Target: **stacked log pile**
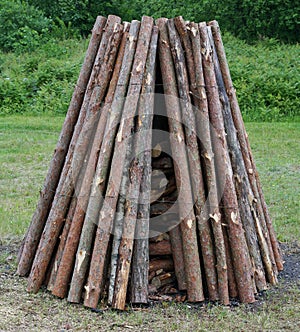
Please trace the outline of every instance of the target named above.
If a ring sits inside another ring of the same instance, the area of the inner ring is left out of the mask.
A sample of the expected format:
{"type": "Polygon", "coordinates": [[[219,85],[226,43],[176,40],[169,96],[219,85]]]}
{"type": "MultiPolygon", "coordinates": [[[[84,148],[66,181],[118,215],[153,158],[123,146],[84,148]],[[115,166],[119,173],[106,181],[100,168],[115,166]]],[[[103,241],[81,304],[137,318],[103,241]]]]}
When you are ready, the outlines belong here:
{"type": "Polygon", "coordinates": [[[106,300],[114,308],[123,310],[127,302],[145,304],[160,294],[173,294],[176,299],[197,302],[207,299],[228,305],[231,297],[246,303],[254,302],[256,293],[277,282],[277,273],[284,268],[279,248],[265,201],[231,78],[217,22],[201,23],[186,22],[180,17],[173,19],[158,19],[155,25],[151,17],[143,17],[141,21],[123,22],[116,16],[97,18],[82,68],[36,210],[19,253],[18,275],[28,277],[28,291],[37,292],[43,284],[55,295],[74,303],[83,302],[86,307],[96,308],[100,300],[106,300]],[[167,136],[160,140],[153,130],[162,127],[167,136]],[[163,92],[163,102],[158,102],[157,91],[163,92]],[[165,113],[156,115],[157,102],[165,113]]]}

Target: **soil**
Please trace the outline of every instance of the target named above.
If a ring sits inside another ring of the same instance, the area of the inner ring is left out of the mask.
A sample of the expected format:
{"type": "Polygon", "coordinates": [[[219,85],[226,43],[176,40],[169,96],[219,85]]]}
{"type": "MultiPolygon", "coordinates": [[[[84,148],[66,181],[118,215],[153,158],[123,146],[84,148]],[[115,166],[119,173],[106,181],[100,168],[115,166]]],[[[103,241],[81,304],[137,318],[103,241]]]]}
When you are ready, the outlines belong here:
{"type": "MultiPolygon", "coordinates": [[[[5,245],[0,243],[0,331],[15,331],[6,327],[7,321],[14,317],[14,323],[18,326],[25,326],[26,332],[26,321],[30,315],[36,320],[39,325],[39,319],[47,319],[54,313],[62,311],[69,315],[82,314],[82,305],[66,306],[66,300],[60,301],[47,292],[42,290],[36,295],[26,293],[26,278],[20,278],[15,274],[16,264],[16,259],[20,244],[17,240],[5,245]],[[36,312],[36,308],[40,308],[40,312],[36,312]]],[[[247,310],[254,312],[258,311],[269,301],[279,301],[293,286],[300,290],[300,245],[296,243],[291,243],[287,244],[281,244],[285,264],[284,269],[279,275],[279,282],[278,286],[272,287],[267,291],[257,295],[257,300],[254,304],[247,306],[247,310]]],[[[152,301],[150,305],[149,310],[153,307],[159,307],[164,305],[164,301],[152,301]]],[[[194,311],[198,311],[203,304],[194,305],[188,304],[187,307],[194,311]]],[[[239,307],[239,302],[234,300],[231,303],[231,308],[239,307]]],[[[84,310],[83,315],[89,317],[91,311],[84,310]]],[[[62,329],[63,331],[68,330],[68,327],[62,329]]]]}

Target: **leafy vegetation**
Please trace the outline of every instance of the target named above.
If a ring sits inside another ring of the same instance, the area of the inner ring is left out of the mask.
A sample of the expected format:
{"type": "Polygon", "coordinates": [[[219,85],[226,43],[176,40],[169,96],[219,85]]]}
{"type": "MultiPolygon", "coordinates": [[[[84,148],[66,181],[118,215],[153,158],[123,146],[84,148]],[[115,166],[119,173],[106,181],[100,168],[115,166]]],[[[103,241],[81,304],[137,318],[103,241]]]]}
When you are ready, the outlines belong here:
{"type": "Polygon", "coordinates": [[[297,9],[299,5],[288,0],[284,1],[286,8],[279,13],[282,1],[276,0],[268,1],[260,0],[255,2],[248,0],[241,3],[236,0],[223,1],[203,0],[195,3],[190,0],[182,1],[155,0],[151,2],[136,0],[130,3],[126,0],[99,1],[93,0],[47,0],[43,1],[33,0],[0,0],[0,114],[26,113],[31,114],[43,113],[52,114],[65,114],[81,65],[87,45],[87,40],[79,36],[79,31],[83,36],[90,31],[97,14],[107,15],[113,13],[120,15],[125,20],[140,18],[143,13],[157,17],[164,16],[171,17],[182,15],[187,19],[198,21],[216,18],[220,21],[232,76],[244,117],[248,121],[286,121],[299,120],[299,89],[300,75],[299,44],[286,44],[265,36],[281,38],[276,32],[277,27],[292,37],[284,36],[283,40],[297,40],[292,38],[295,28],[293,22],[298,19],[297,9]],[[226,33],[226,29],[253,42],[249,43],[235,37],[230,33],[226,33]],[[254,42],[259,34],[262,40],[254,42]],[[261,28],[266,34],[259,33],[261,28]],[[265,27],[268,21],[269,28],[265,27]],[[263,18],[259,15],[269,16],[263,18]],[[243,18],[243,22],[237,21],[243,18]]]}

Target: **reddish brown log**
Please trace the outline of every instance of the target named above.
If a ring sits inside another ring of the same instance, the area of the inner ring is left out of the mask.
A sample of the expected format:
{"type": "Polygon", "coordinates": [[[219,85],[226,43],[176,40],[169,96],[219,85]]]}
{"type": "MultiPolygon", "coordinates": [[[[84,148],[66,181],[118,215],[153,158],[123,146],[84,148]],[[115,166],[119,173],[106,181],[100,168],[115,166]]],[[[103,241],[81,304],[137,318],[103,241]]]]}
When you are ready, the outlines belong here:
{"type": "Polygon", "coordinates": [[[232,117],[229,101],[226,92],[217,56],[215,49],[210,27],[207,27],[208,37],[212,48],[214,65],[216,77],[222,109],[227,142],[230,153],[232,167],[235,180],[235,185],[242,222],[244,226],[246,239],[248,244],[248,248],[253,266],[256,285],[259,291],[267,288],[266,280],[262,258],[263,258],[264,263],[267,274],[272,282],[275,282],[274,275],[268,249],[265,241],[259,234],[259,226],[255,222],[256,216],[253,216],[252,212],[253,194],[245,167],[244,162],[232,117]]]}
{"type": "Polygon", "coordinates": [[[227,233],[227,225],[224,225],[222,229],[223,229],[223,233],[225,246],[226,254],[226,259],[228,275],[228,282],[229,294],[231,298],[237,298],[238,296],[238,292],[237,285],[235,280],[234,271],[231,252],[230,245],[227,233]]]}
{"type": "MultiPolygon", "coordinates": [[[[100,257],[104,255],[107,250],[109,237],[117,203],[122,175],[126,154],[128,147],[128,138],[132,131],[134,124],[134,117],[137,107],[143,79],[143,75],[150,41],[153,22],[150,17],[143,17],[137,45],[131,76],[127,97],[125,101],[123,112],[119,129],[115,143],[110,175],[104,203],[100,214],[95,242],[88,281],[86,294],[84,304],[89,307],[96,307],[100,296],[100,290],[99,286],[102,282],[104,265],[100,263],[100,257]]],[[[118,301],[113,300],[113,306],[119,307],[118,301]]],[[[121,291],[118,296],[122,297],[125,294],[121,291]]],[[[122,307],[120,302],[120,308],[122,307]]]]}
{"type": "Polygon", "coordinates": [[[276,263],[278,270],[283,270],[283,262],[282,257],[271,219],[268,210],[264,197],[258,174],[249,142],[236,96],[236,92],[234,88],[229,69],[223,44],[218,23],[215,20],[209,23],[211,26],[217,53],[226,89],[230,102],[233,118],[236,128],[246,168],[251,185],[256,201],[257,212],[262,225],[267,242],[269,247],[270,253],[274,253],[276,263]]]}
{"type": "MultiPolygon", "coordinates": [[[[74,150],[74,157],[69,167],[66,177],[61,176],[61,179],[57,189],[50,213],[49,214],[46,225],[43,232],[28,281],[28,291],[37,292],[40,287],[45,274],[45,272],[50,261],[53,250],[61,229],[67,208],[68,208],[75,184],[78,178],[81,168],[84,169],[86,165],[84,160],[90,141],[93,136],[94,132],[93,130],[87,130],[89,127],[89,120],[97,117],[96,114],[100,111],[94,107],[99,104],[103,97],[108,83],[108,79],[95,86],[92,94],[87,115],[81,130],[80,135],[76,143],[74,150]],[[74,161],[77,165],[72,165],[74,161]]],[[[104,32],[111,35],[117,23],[121,19],[117,17],[113,17],[107,24],[109,28],[104,32]]],[[[111,71],[107,74],[110,75],[111,71]]],[[[101,41],[100,48],[102,43],[101,41]]]]}
{"type": "Polygon", "coordinates": [[[153,242],[149,243],[149,255],[152,256],[159,256],[170,255],[172,254],[172,250],[170,241],[164,240],[162,241],[161,241],[154,243],[153,242]]]}
{"type": "Polygon", "coordinates": [[[164,258],[166,259],[152,259],[149,263],[149,273],[151,273],[153,271],[164,270],[162,271],[169,272],[174,270],[174,264],[173,259],[169,258],[164,258]]]}
{"type": "Polygon", "coordinates": [[[236,281],[238,286],[239,296],[242,302],[250,303],[255,301],[251,275],[252,277],[250,260],[248,250],[240,217],[237,199],[234,186],[232,170],[228,152],[221,108],[213,64],[212,53],[209,47],[206,25],[205,23],[200,23],[199,28],[201,36],[202,56],[203,68],[205,81],[208,97],[210,121],[216,134],[212,139],[216,163],[217,175],[219,179],[219,188],[223,193],[224,213],[228,228],[230,242],[232,250],[233,259],[236,281]]]}
{"type": "Polygon", "coordinates": [[[170,239],[171,243],[173,259],[174,262],[175,272],[179,290],[186,290],[187,288],[187,284],[185,272],[184,261],[182,238],[180,228],[181,227],[177,226],[169,230],[170,239]]]}
{"type": "Polygon", "coordinates": [[[62,233],[60,236],[59,241],[59,245],[57,251],[55,255],[53,267],[50,276],[49,281],[47,285],[47,289],[51,291],[55,283],[57,273],[61,260],[67,239],[76,207],[77,202],[77,198],[73,197],[70,205],[62,233]]]}
{"type": "Polygon", "coordinates": [[[176,84],[176,79],[168,35],[167,28],[167,19],[162,18],[156,21],[160,31],[159,48],[159,56],[161,67],[167,113],[170,130],[170,139],[172,154],[173,158],[177,158],[177,162],[175,162],[175,169],[176,183],[180,191],[179,194],[180,225],[182,233],[185,267],[187,281],[188,299],[190,302],[204,301],[201,271],[196,232],[196,219],[193,210],[193,201],[189,171],[185,147],[184,135],[181,122],[180,107],[178,99],[178,94],[176,84]]]}
{"type": "MultiPolygon", "coordinates": [[[[70,230],[68,236],[64,251],[59,267],[55,284],[52,290],[53,294],[62,298],[66,296],[71,275],[73,269],[76,251],[79,243],[82,226],[84,219],[89,197],[91,184],[95,169],[98,153],[102,142],[107,115],[106,113],[99,122],[102,130],[96,132],[96,136],[93,141],[92,150],[88,160],[87,167],[77,200],[77,204],[70,230]]],[[[123,26],[116,24],[108,45],[108,49],[105,55],[100,74],[98,78],[99,84],[101,81],[103,92],[100,94],[103,95],[107,85],[103,82],[107,82],[110,78],[110,74],[112,73],[122,34],[123,26]]],[[[95,125],[94,121],[87,121],[84,126],[83,134],[84,133],[91,130],[95,125]]],[[[90,110],[90,114],[95,113],[99,110],[100,106],[97,98],[95,103],[90,110]]],[[[91,98],[91,102],[93,99],[94,91],[91,98]]],[[[114,92],[114,87],[112,93],[114,92]]]]}
{"type": "MultiPolygon", "coordinates": [[[[192,34],[194,38],[193,45],[189,37],[187,27],[182,17],[177,17],[174,21],[183,44],[186,56],[187,68],[190,80],[190,87],[196,108],[195,111],[196,120],[196,125],[191,126],[190,123],[185,124],[192,130],[189,135],[195,143],[190,145],[194,147],[193,156],[194,165],[190,162],[193,173],[198,164],[198,171],[193,175],[194,181],[194,195],[197,199],[195,206],[197,219],[205,273],[209,295],[209,298],[213,301],[220,299],[222,303],[227,304],[229,303],[228,287],[226,265],[225,250],[223,236],[219,220],[220,218],[214,173],[213,154],[208,154],[202,161],[208,171],[209,179],[208,177],[207,188],[210,194],[207,200],[205,196],[200,163],[200,158],[197,152],[197,133],[202,145],[201,153],[209,153],[210,134],[208,115],[207,101],[204,94],[202,94],[202,99],[196,98],[198,94],[197,87],[201,88],[204,81],[201,60],[201,53],[199,33],[197,29],[192,30],[192,34]],[[194,180],[198,178],[202,179],[198,183],[194,180]],[[213,242],[213,235],[214,235],[215,246],[213,242]],[[209,208],[206,204],[209,203],[209,208]]],[[[189,93],[188,89],[183,96],[190,106],[189,93]]],[[[186,77],[180,80],[186,82],[186,77]]]]}
{"type": "Polygon", "coordinates": [[[77,135],[73,133],[79,114],[85,93],[102,36],[102,32],[106,21],[104,17],[98,16],[92,32],[92,34],[83,64],[73,94],[57,145],[47,173],[43,189],[42,189],[37,207],[19,252],[19,262],[17,272],[20,276],[24,276],[29,273],[40,238],[48,215],[61,174],[62,170],[71,140],[76,141],[77,135]]]}

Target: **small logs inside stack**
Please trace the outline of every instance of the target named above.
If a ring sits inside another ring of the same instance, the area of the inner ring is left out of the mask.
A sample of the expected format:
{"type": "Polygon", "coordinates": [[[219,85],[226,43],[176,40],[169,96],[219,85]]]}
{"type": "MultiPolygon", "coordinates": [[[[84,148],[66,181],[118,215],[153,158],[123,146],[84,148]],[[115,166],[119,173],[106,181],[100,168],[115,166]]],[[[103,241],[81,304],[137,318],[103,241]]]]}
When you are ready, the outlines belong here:
{"type": "Polygon", "coordinates": [[[200,302],[206,298],[227,305],[231,296],[245,303],[254,302],[256,293],[277,282],[277,273],[283,268],[281,255],[265,201],[233,86],[217,22],[201,23],[186,22],[180,17],[168,20],[163,18],[157,20],[155,25],[152,18],[143,16],[142,21],[123,22],[116,16],[97,18],[82,68],[36,210],[19,253],[18,275],[28,277],[28,291],[37,292],[43,284],[55,295],[75,303],[83,302],[85,306],[95,308],[103,299],[114,308],[124,310],[126,302],[147,304],[149,300],[167,294],[180,301],[200,302]]]}

